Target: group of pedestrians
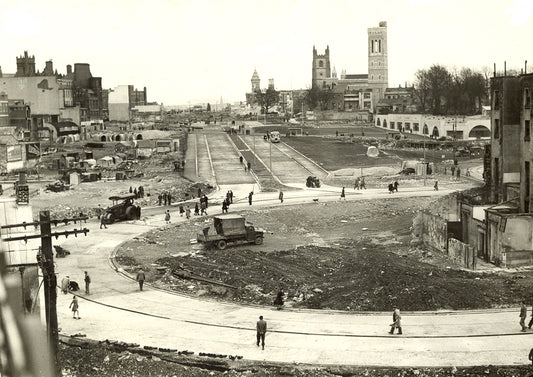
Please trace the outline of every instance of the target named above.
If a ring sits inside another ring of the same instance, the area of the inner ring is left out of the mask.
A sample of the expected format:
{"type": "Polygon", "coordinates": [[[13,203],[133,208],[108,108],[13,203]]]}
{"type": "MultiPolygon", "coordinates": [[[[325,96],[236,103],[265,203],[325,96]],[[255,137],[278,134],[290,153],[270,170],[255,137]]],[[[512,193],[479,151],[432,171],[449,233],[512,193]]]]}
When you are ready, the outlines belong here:
{"type": "Polygon", "coordinates": [[[354,191],[355,189],[359,190],[366,189],[366,185],[364,176],[360,176],[355,179],[354,186],[354,191]]]}
{"type": "Polygon", "coordinates": [[[170,192],[166,192],[166,191],[161,194],[158,195],[158,202],[159,206],[163,205],[167,206],[168,205],[170,206],[172,202],[172,196],[170,192]]]}
{"type": "Polygon", "coordinates": [[[139,188],[134,188],[131,186],[130,185],[129,191],[132,195],[133,193],[135,197],[135,199],[144,198],[145,193],[144,191],[144,187],[142,186],[137,187],[139,188]]]}
{"type": "MultiPolygon", "coordinates": [[[[79,290],[79,286],[76,281],[71,281],[68,275],[62,279],[61,284],[61,289],[64,295],[71,291],[75,291],[79,290]]],[[[79,303],[76,295],[74,295],[69,307],[72,311],[74,319],[81,319],[79,312],[79,303]]],[[[84,271],[85,294],[90,295],[90,289],[91,279],[87,271],[84,271]]]]}
{"type": "MultiPolygon", "coordinates": [[[[450,169],[451,173],[451,179],[454,180],[460,180],[461,171],[460,167],[455,164],[453,165],[452,165],[450,169]]],[[[445,170],[444,172],[446,176],[447,170],[447,169],[445,166],[445,170]]],[[[467,169],[468,175],[470,175],[470,171],[471,170],[467,169]]]]}
{"type": "Polygon", "coordinates": [[[226,194],[226,196],[222,204],[222,213],[228,213],[229,206],[232,204],[233,204],[233,193],[230,189],[226,194]]]}

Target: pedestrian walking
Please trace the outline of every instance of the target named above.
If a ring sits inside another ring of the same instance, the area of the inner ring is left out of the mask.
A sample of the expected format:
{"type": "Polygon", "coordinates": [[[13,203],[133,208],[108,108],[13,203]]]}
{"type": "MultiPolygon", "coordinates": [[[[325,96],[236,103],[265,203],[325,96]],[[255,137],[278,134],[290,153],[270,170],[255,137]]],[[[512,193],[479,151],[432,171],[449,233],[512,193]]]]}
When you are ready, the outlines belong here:
{"type": "Polygon", "coordinates": [[[228,189],[228,192],[226,194],[226,201],[228,205],[231,203],[230,195],[230,191],[228,189]]]}
{"type": "Polygon", "coordinates": [[[132,186],[130,186],[129,191],[130,194],[133,193],[133,189],[132,186]]]}
{"type": "Polygon", "coordinates": [[[225,199],[222,204],[222,213],[228,213],[228,207],[227,202],[225,199]]]}
{"type": "Polygon", "coordinates": [[[438,180],[436,180],[434,184],[434,191],[438,191],[438,180]]]}
{"type": "Polygon", "coordinates": [[[519,313],[520,320],[519,324],[521,325],[521,330],[522,332],[526,332],[525,320],[527,316],[527,308],[524,301],[521,302],[520,315],[519,313]]]}
{"type": "Polygon", "coordinates": [[[455,171],[455,165],[452,165],[451,168],[451,176],[452,180],[454,179],[455,171]]]}
{"type": "Polygon", "coordinates": [[[91,279],[87,271],[84,272],[85,276],[84,278],[85,284],[85,292],[86,294],[90,294],[90,287],[91,279]]]}
{"type": "Polygon", "coordinates": [[[179,212],[181,217],[183,217],[183,215],[185,211],[182,203],[181,205],[180,203],[179,208],[179,212]]]}
{"type": "Polygon", "coordinates": [[[198,216],[199,214],[199,208],[198,203],[195,203],[194,215],[198,216]]]}
{"type": "Polygon", "coordinates": [[[528,324],[528,329],[531,329],[533,324],[533,306],[532,309],[531,318],[528,324]]]}
{"type": "Polygon", "coordinates": [[[279,195],[280,196],[278,196],[281,203],[283,203],[284,194],[282,190],[280,190],[279,195]]]}
{"type": "Polygon", "coordinates": [[[361,190],[364,189],[366,190],[366,185],[364,176],[361,176],[359,182],[359,187],[361,190]]]}
{"type": "Polygon", "coordinates": [[[142,268],[140,268],[137,273],[136,277],[136,281],[137,281],[139,285],[140,291],[143,291],[143,286],[145,279],[145,274],[142,268]]]}
{"type": "Polygon", "coordinates": [[[390,183],[388,186],[389,194],[392,194],[394,191],[394,187],[393,183],[390,183]]]}
{"type": "Polygon", "coordinates": [[[203,214],[207,215],[206,209],[206,205],[205,201],[201,201],[201,206],[200,204],[201,210],[201,215],[205,215],[203,214]]]}
{"type": "Polygon", "coordinates": [[[189,206],[187,206],[186,209],[186,218],[189,219],[190,219],[190,217],[191,211],[189,206]]]}
{"type": "Polygon", "coordinates": [[[168,224],[172,221],[170,221],[171,217],[169,210],[167,210],[165,214],[165,220],[166,224],[168,224]]]}
{"type": "Polygon", "coordinates": [[[107,228],[106,221],[106,217],[105,214],[100,217],[100,229],[102,229],[102,225],[106,230],[107,228]]]}
{"type": "Polygon", "coordinates": [[[394,184],[394,191],[397,192],[398,192],[398,188],[399,184],[398,181],[395,181],[394,184]]]}
{"type": "Polygon", "coordinates": [[[247,162],[247,166],[249,171],[251,171],[251,163],[249,162],[247,162]]]}
{"type": "Polygon", "coordinates": [[[64,277],[61,282],[61,288],[63,293],[66,294],[68,293],[70,284],[70,279],[68,275],[64,277]]]}
{"type": "Polygon", "coordinates": [[[101,204],[98,204],[98,206],[96,210],[97,214],[97,218],[100,219],[103,214],[103,207],[102,209],[101,204]]]}
{"type": "Polygon", "coordinates": [[[208,206],[208,198],[204,193],[203,199],[204,197],[205,207],[207,210],[208,206]]]}
{"type": "Polygon", "coordinates": [[[398,334],[401,335],[402,335],[401,319],[400,311],[398,308],[394,308],[393,315],[393,323],[389,326],[391,326],[391,330],[389,332],[390,334],[394,334],[394,330],[397,329],[398,329],[398,334]]]}
{"type": "Polygon", "coordinates": [[[345,187],[342,187],[342,189],[340,197],[341,201],[342,199],[346,200],[345,197],[345,187]]]}
{"type": "Polygon", "coordinates": [[[242,165],[243,163],[243,156],[241,156],[243,155],[239,156],[239,160],[242,165]]]}
{"type": "Polygon", "coordinates": [[[248,196],[249,205],[252,205],[253,196],[253,192],[250,192],[248,196]]]}
{"type": "Polygon", "coordinates": [[[284,294],[283,289],[280,288],[280,289],[277,294],[274,304],[277,308],[277,310],[281,310],[284,304],[284,298],[283,300],[284,294]]]}
{"type": "Polygon", "coordinates": [[[229,191],[230,197],[230,204],[233,204],[233,194],[232,190],[229,191]]]}
{"type": "Polygon", "coordinates": [[[265,343],[265,336],[267,329],[267,322],[264,320],[262,315],[260,316],[259,317],[259,322],[258,320],[256,325],[257,333],[257,346],[259,346],[261,341],[262,348],[264,351],[265,343]]]}
{"type": "Polygon", "coordinates": [[[137,200],[138,196],[138,193],[137,188],[134,188],[133,193],[134,196],[137,200]]]}
{"type": "Polygon", "coordinates": [[[358,177],[357,177],[354,182],[354,191],[355,189],[359,190],[359,182],[360,178],[358,177]]]}
{"type": "Polygon", "coordinates": [[[81,317],[79,315],[79,306],[78,301],[76,296],[73,296],[72,302],[70,303],[69,308],[71,308],[71,309],[73,313],[73,318],[76,319],[81,319],[81,317]]]}
{"type": "Polygon", "coordinates": [[[160,193],[158,196],[158,203],[160,207],[162,204],[162,196],[160,193]]]}
{"type": "Polygon", "coordinates": [[[460,175],[461,171],[460,167],[457,167],[456,174],[457,180],[460,180],[460,175]]]}

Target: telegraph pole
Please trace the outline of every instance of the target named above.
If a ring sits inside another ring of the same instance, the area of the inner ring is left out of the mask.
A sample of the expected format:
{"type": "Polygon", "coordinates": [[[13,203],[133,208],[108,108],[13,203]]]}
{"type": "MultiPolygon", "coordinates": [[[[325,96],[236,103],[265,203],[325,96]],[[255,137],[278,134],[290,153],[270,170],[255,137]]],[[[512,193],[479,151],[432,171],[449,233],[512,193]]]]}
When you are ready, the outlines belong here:
{"type": "Polygon", "coordinates": [[[49,211],[41,211],[39,220],[40,224],[41,240],[42,265],[44,293],[45,297],[45,308],[47,324],[47,333],[52,357],[55,370],[58,377],[61,373],[61,370],[58,358],[58,331],[57,310],[56,306],[57,302],[57,280],[54,269],[53,254],[51,236],[50,214],[49,211]]]}
{"type": "MultiPolygon", "coordinates": [[[[64,223],[66,226],[69,222],[84,221],[88,220],[86,216],[69,219],[57,220],[51,220],[49,211],[41,211],[39,221],[27,223],[13,224],[2,226],[1,229],[7,229],[21,227],[36,226],[40,225],[40,234],[19,236],[4,238],[5,242],[21,240],[27,241],[28,239],[41,238],[41,244],[40,251],[37,255],[37,261],[43,273],[43,281],[45,300],[45,309],[48,341],[53,361],[54,372],[56,376],[61,376],[61,369],[58,354],[58,330],[57,311],[56,307],[57,301],[57,279],[55,274],[54,267],[52,244],[52,236],[58,237],[63,235],[67,237],[71,234],[77,235],[82,234],[86,235],[90,230],[86,228],[80,229],[75,229],[71,231],[51,232],[51,224],[53,222],[56,227],[58,223],[64,223]]],[[[17,192],[17,197],[21,194],[21,193],[17,192]]]]}

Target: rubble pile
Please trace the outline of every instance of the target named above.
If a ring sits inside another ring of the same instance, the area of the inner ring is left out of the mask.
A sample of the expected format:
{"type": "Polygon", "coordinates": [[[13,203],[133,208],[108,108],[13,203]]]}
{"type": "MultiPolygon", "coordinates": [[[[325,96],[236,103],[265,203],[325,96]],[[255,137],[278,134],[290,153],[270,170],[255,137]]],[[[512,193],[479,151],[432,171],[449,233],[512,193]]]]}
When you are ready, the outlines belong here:
{"type": "Polygon", "coordinates": [[[478,377],[483,376],[522,377],[531,376],[531,365],[458,367],[424,368],[385,368],[346,366],[320,366],[249,361],[238,355],[221,355],[203,352],[199,350],[192,351],[186,350],[168,349],[146,346],[141,348],[137,345],[111,341],[98,342],[89,339],[69,338],[63,337],[59,348],[59,356],[63,377],[90,377],[113,376],[118,377],[141,376],[176,376],[199,377],[209,376],[218,377],[276,377],[280,376],[295,377],[411,377],[478,377]]]}

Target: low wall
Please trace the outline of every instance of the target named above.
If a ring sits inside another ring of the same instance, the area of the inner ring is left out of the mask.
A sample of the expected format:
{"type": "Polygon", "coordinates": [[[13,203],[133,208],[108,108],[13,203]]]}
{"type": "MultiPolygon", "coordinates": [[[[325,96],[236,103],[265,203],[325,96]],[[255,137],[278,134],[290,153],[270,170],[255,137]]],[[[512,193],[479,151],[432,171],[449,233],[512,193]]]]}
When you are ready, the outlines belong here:
{"type": "Polygon", "coordinates": [[[413,221],[413,233],[415,237],[417,237],[426,245],[445,253],[447,245],[447,220],[439,216],[436,216],[426,212],[419,212],[413,221]]]}
{"type": "Polygon", "coordinates": [[[314,114],[315,118],[320,121],[335,120],[350,120],[363,121],[367,122],[372,120],[371,116],[368,111],[348,112],[326,111],[315,111],[314,114]]]}
{"type": "Polygon", "coordinates": [[[511,251],[505,251],[501,253],[502,257],[501,259],[502,267],[508,267],[529,266],[533,265],[533,250],[522,250],[518,251],[515,250],[511,251]]]}
{"type": "Polygon", "coordinates": [[[458,240],[453,238],[448,238],[448,256],[456,262],[461,265],[467,268],[472,269],[476,269],[476,252],[475,248],[468,245],[458,240]]]}

